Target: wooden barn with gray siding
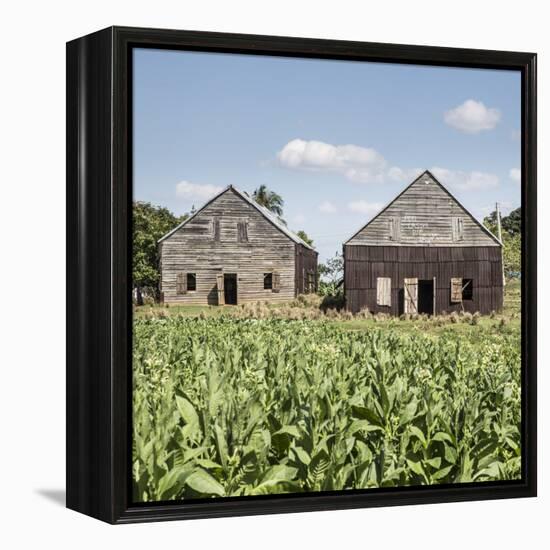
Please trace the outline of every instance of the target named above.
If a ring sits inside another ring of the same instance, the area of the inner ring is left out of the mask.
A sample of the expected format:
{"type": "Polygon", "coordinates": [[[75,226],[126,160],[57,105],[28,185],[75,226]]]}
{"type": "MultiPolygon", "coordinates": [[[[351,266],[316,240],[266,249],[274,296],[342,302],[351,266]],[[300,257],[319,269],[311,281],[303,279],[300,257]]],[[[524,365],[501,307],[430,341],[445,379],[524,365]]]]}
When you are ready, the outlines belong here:
{"type": "Polygon", "coordinates": [[[234,187],[228,186],[180,225],[159,240],[160,269],[161,273],[161,298],[168,303],[210,305],[239,304],[254,301],[282,302],[290,300],[302,293],[315,292],[317,283],[317,252],[285,226],[274,214],[234,187]]]}
{"type": "Polygon", "coordinates": [[[494,235],[471,215],[458,201],[429,171],[425,171],[406,188],[388,205],[344,244],[344,284],[347,309],[355,313],[366,307],[372,312],[385,312],[393,315],[422,313],[435,314],[443,312],[462,311],[486,313],[501,310],[503,303],[503,283],[502,244],[494,235]]]}

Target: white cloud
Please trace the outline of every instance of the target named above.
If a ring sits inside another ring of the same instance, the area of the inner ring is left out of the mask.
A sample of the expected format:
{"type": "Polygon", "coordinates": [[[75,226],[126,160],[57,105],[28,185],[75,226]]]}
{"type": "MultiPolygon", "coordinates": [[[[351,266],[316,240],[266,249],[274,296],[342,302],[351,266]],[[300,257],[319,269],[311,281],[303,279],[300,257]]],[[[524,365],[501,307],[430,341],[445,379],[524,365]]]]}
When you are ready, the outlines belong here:
{"type": "Polygon", "coordinates": [[[348,203],[348,209],[352,212],[372,216],[377,213],[385,206],[381,203],[375,202],[369,202],[365,200],[356,200],[348,203]]]}
{"type": "Polygon", "coordinates": [[[461,191],[474,191],[492,188],[498,186],[499,181],[498,177],[494,174],[477,171],[466,172],[462,171],[454,171],[439,167],[433,167],[430,171],[446,186],[453,189],[461,191]]]}
{"type": "MultiPolygon", "coordinates": [[[[317,171],[325,171],[342,174],[348,179],[354,182],[367,183],[392,183],[407,184],[413,181],[422,173],[424,169],[414,168],[401,168],[397,166],[391,166],[382,155],[373,149],[354,145],[334,145],[318,141],[306,141],[299,139],[295,139],[288,142],[277,155],[280,163],[287,168],[317,171]]],[[[447,186],[456,190],[467,191],[472,191],[496,187],[500,181],[496,175],[479,171],[457,171],[436,167],[430,170],[447,186]]],[[[363,201],[348,204],[348,208],[352,211],[364,213],[369,213],[373,210],[363,201]]],[[[336,213],[336,207],[327,200],[319,205],[319,211],[326,213],[336,213]]]]}
{"type": "Polygon", "coordinates": [[[323,213],[331,214],[337,212],[337,208],[334,204],[327,200],[324,200],[319,206],[319,211],[323,213]]]}
{"type": "Polygon", "coordinates": [[[509,172],[509,176],[513,181],[517,183],[521,183],[521,170],[517,168],[511,168],[509,172]]]}
{"type": "Polygon", "coordinates": [[[415,180],[424,170],[418,168],[408,169],[404,169],[394,166],[389,169],[387,174],[390,180],[401,183],[405,182],[409,183],[415,180]]]}
{"type": "Polygon", "coordinates": [[[206,201],[218,193],[222,191],[222,187],[209,184],[200,184],[183,180],[176,185],[176,196],[179,198],[184,199],[189,201],[194,200],[206,201]]]}
{"type": "Polygon", "coordinates": [[[463,132],[472,134],[487,130],[493,129],[501,119],[501,114],[499,110],[495,108],[488,108],[482,102],[469,99],[462,104],[452,109],[445,112],[444,119],[447,124],[463,132]]]}
{"type": "Polygon", "coordinates": [[[287,168],[320,171],[329,171],[342,174],[351,181],[362,183],[382,183],[385,178],[387,167],[387,162],[382,155],[373,149],[350,144],[346,145],[334,145],[314,140],[308,141],[300,139],[294,139],[287,143],[277,155],[280,163],[287,168]]]}

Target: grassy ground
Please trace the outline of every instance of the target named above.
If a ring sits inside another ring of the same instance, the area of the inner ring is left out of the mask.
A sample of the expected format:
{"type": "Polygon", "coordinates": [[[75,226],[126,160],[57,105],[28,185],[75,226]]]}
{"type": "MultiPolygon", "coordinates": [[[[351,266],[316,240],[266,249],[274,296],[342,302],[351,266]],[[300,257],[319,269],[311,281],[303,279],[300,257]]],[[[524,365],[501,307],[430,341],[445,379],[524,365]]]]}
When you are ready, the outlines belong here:
{"type": "MultiPolygon", "coordinates": [[[[404,320],[383,315],[370,316],[366,318],[359,316],[340,315],[336,316],[321,315],[320,319],[348,330],[356,331],[367,330],[372,327],[396,329],[408,333],[427,333],[437,336],[444,334],[467,338],[473,340],[481,339],[488,333],[519,334],[521,298],[520,291],[520,280],[509,280],[505,287],[503,311],[497,314],[481,316],[472,319],[471,315],[461,316],[442,316],[430,317],[422,316],[413,320],[404,320]]],[[[244,312],[242,306],[229,306],[169,305],[155,304],[136,307],[134,311],[136,318],[155,316],[169,316],[215,318],[234,315],[246,316],[249,312],[251,317],[258,316],[251,303],[244,312]]],[[[297,311],[296,304],[262,304],[263,315],[271,313],[287,314],[291,319],[297,311]]],[[[316,308],[311,305],[304,305],[303,309],[316,308]]]]}

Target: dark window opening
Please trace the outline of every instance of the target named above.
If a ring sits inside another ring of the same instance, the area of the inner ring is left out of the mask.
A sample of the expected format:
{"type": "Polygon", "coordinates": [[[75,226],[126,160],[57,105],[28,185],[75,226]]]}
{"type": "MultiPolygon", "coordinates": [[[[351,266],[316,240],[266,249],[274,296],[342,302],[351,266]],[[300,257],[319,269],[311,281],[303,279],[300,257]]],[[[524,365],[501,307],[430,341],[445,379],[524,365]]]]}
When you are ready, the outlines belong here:
{"type": "Polygon", "coordinates": [[[473,279],[462,279],[462,300],[472,300],[473,298],[473,279]]]}
{"type": "Polygon", "coordinates": [[[187,290],[190,291],[196,291],[196,274],[192,273],[187,273],[187,290]]]}
{"type": "Polygon", "coordinates": [[[264,290],[272,290],[273,286],[273,274],[271,273],[264,273],[264,290]]]}

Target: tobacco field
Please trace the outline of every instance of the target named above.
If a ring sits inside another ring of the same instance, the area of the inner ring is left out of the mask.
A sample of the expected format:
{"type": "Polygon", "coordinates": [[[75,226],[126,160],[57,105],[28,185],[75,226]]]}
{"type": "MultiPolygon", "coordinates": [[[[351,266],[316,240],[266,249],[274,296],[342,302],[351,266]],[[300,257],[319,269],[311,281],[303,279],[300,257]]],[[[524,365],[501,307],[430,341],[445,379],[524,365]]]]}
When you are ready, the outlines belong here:
{"type": "Polygon", "coordinates": [[[269,319],[189,318],[175,317],[134,320],[133,376],[133,495],[136,502],[418,485],[478,482],[520,478],[521,472],[520,409],[520,336],[496,333],[471,341],[460,336],[432,337],[428,334],[405,334],[392,329],[345,330],[324,321],[269,319]]]}

